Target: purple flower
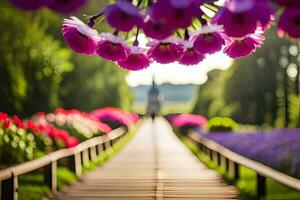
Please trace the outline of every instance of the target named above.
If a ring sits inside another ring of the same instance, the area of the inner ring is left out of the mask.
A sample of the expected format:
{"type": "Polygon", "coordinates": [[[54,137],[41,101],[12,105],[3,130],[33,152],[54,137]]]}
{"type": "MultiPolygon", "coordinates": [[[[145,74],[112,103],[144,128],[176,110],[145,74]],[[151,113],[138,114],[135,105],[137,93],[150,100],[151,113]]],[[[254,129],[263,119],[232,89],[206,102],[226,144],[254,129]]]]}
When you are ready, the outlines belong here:
{"type": "Polygon", "coordinates": [[[154,20],[163,20],[171,25],[176,28],[185,28],[189,26],[191,24],[193,17],[197,17],[202,15],[202,13],[200,9],[193,0],[158,0],[157,2],[153,4],[151,10],[151,14],[154,20]]]}
{"type": "Polygon", "coordinates": [[[221,50],[223,45],[225,44],[225,40],[222,37],[220,33],[223,29],[222,30],[222,26],[211,25],[205,26],[195,33],[194,34],[195,36],[193,37],[194,45],[194,50],[201,54],[207,54],[205,53],[212,54],[221,50]]]}
{"type": "Polygon", "coordinates": [[[12,3],[16,6],[22,9],[31,10],[38,9],[46,5],[47,5],[47,4],[49,0],[11,0],[11,4],[12,3]]]}
{"type": "Polygon", "coordinates": [[[131,52],[127,57],[125,60],[122,60],[118,62],[119,66],[123,68],[128,70],[135,71],[141,70],[146,68],[149,67],[150,63],[150,61],[148,57],[143,52],[140,48],[134,46],[132,47],[131,48],[131,52]]]}
{"type": "Polygon", "coordinates": [[[127,32],[131,30],[135,25],[140,26],[143,22],[142,16],[141,16],[139,8],[133,5],[130,1],[124,0],[119,0],[114,4],[106,7],[105,12],[107,22],[113,27],[119,30],[127,32]]]}
{"type": "Polygon", "coordinates": [[[112,33],[102,33],[101,36],[102,36],[102,40],[98,43],[97,47],[96,52],[99,56],[107,60],[116,61],[124,60],[127,58],[128,52],[129,51],[126,45],[123,40],[119,36],[111,34],[112,33]]]}
{"type": "Polygon", "coordinates": [[[189,41],[183,41],[183,45],[185,46],[185,51],[184,49],[183,56],[179,59],[179,63],[183,65],[194,65],[198,64],[205,59],[205,55],[197,52],[193,47],[193,42],[189,41]]]}
{"type": "Polygon", "coordinates": [[[165,39],[173,34],[174,30],[174,28],[168,23],[163,20],[160,20],[156,21],[148,17],[148,19],[144,23],[142,26],[142,28],[146,36],[150,37],[154,39],[161,40],[165,39]]]}
{"type": "Polygon", "coordinates": [[[96,48],[98,35],[97,31],[91,28],[75,17],[71,17],[71,19],[65,19],[63,23],[62,32],[65,41],[70,48],[77,52],[81,54],[91,55],[94,54],[96,48]]]}
{"type": "Polygon", "coordinates": [[[182,47],[184,46],[171,42],[175,40],[172,38],[167,38],[166,40],[160,41],[153,41],[147,44],[151,47],[150,48],[147,53],[149,57],[161,64],[166,64],[174,62],[180,59],[183,54],[184,48],[182,47]]]}
{"type": "Polygon", "coordinates": [[[297,8],[286,8],[286,10],[285,10],[280,18],[278,25],[278,34],[281,36],[285,35],[283,34],[287,34],[290,36],[294,38],[300,38],[300,7],[295,7],[297,8]]]}
{"type": "Polygon", "coordinates": [[[264,36],[261,35],[257,33],[242,37],[244,38],[230,38],[228,41],[224,50],[224,53],[228,55],[229,57],[234,58],[244,57],[249,55],[253,53],[258,47],[261,47],[261,45],[264,39],[265,39],[264,36]]]}
{"type": "Polygon", "coordinates": [[[81,7],[88,1],[86,0],[49,0],[49,5],[48,3],[49,8],[53,9],[53,10],[65,13],[68,13],[76,11],[81,7]]]}
{"type": "Polygon", "coordinates": [[[213,22],[218,24],[223,25],[225,34],[231,37],[242,37],[255,32],[258,26],[265,30],[274,18],[274,12],[273,10],[267,1],[249,0],[251,2],[246,4],[242,1],[236,0],[228,0],[226,5],[230,7],[225,7],[219,11],[215,17],[213,18],[213,22]]]}

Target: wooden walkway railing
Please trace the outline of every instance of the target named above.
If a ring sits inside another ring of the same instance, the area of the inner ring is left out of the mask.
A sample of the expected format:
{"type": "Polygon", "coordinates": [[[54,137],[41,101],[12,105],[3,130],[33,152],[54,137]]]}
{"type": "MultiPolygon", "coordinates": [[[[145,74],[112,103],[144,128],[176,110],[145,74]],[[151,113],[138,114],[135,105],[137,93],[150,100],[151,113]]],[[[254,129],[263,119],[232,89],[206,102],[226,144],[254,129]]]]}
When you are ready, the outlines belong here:
{"type": "Polygon", "coordinates": [[[59,160],[64,159],[68,159],[68,167],[78,176],[80,176],[82,172],[82,165],[87,166],[90,160],[96,160],[99,154],[114,144],[118,140],[126,134],[126,130],[122,128],[114,130],[108,134],[101,136],[93,138],[84,142],[73,148],[59,150],[42,157],[35,160],[29,161],[0,171],[1,191],[1,200],[18,200],[18,176],[35,171],[35,170],[42,169],[44,174],[44,182],[51,188],[52,192],[56,192],[57,188],[57,165],[59,160]]]}
{"type": "Polygon", "coordinates": [[[193,132],[188,135],[193,141],[197,143],[201,151],[206,154],[220,166],[225,167],[226,171],[231,174],[236,181],[240,178],[239,173],[239,164],[254,171],[257,173],[257,196],[260,198],[265,196],[267,191],[266,190],[266,178],[270,178],[289,187],[298,191],[300,191],[300,180],[273,169],[258,162],[252,160],[234,152],[217,143],[202,136],[199,133],[193,132]]]}

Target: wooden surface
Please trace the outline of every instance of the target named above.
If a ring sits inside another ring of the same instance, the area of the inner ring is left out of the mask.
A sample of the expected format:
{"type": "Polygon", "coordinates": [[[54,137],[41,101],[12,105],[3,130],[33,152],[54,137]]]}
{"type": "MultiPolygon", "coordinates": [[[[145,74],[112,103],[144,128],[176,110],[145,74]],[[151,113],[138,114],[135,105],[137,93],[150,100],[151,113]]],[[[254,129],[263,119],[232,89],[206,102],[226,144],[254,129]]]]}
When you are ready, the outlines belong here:
{"type": "Polygon", "coordinates": [[[68,187],[64,188],[61,192],[55,195],[52,199],[71,200],[84,200],[103,199],[107,200],[128,199],[133,200],[138,199],[142,200],[153,199],[186,199],[190,200],[195,199],[237,199],[238,193],[236,189],[232,186],[227,185],[217,173],[207,168],[202,164],[198,160],[176,137],[168,123],[159,117],[153,125],[152,120],[145,121],[132,141],[106,164],[99,168],[82,176],[81,180],[68,187]]]}

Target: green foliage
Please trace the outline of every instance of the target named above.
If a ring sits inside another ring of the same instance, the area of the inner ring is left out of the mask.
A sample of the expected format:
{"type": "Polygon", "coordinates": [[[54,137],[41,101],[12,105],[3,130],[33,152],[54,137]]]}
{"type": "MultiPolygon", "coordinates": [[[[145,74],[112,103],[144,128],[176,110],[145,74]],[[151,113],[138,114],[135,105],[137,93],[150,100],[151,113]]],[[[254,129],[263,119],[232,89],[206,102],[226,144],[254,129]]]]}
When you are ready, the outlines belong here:
{"type": "MultiPolygon", "coordinates": [[[[61,29],[62,17],[46,9],[41,10],[38,12],[25,12],[17,9],[9,5],[8,1],[4,1],[0,9],[1,15],[0,26],[5,28],[0,28],[0,91],[1,97],[0,106],[0,110],[12,114],[17,114],[22,117],[31,115],[40,111],[49,112],[60,106],[68,108],[77,108],[85,111],[89,111],[99,107],[108,105],[122,107],[127,107],[131,105],[132,99],[130,91],[125,81],[126,72],[114,66],[114,64],[102,60],[97,56],[92,57],[80,56],[65,46],[60,29],[61,29]]],[[[93,13],[90,11],[95,11],[95,4],[100,4],[97,2],[93,2],[83,10],[84,13],[93,13]]],[[[100,31],[108,31],[109,27],[103,22],[97,25],[100,31]]]]}
{"type": "Polygon", "coordinates": [[[284,39],[278,39],[276,33],[276,29],[271,29],[266,34],[266,39],[262,48],[257,50],[253,55],[242,59],[235,60],[232,66],[227,71],[215,70],[208,73],[208,78],[207,82],[200,86],[198,93],[198,98],[194,107],[193,112],[202,114],[208,117],[219,116],[229,117],[232,118],[240,123],[256,125],[275,125],[276,118],[278,117],[278,111],[282,106],[282,95],[283,91],[282,87],[283,83],[283,69],[280,65],[282,62],[282,57],[281,46],[288,46],[292,43],[284,39]]]}
{"type": "Polygon", "coordinates": [[[116,67],[113,63],[101,60],[99,57],[94,56],[90,57],[74,55],[73,60],[75,67],[74,71],[66,75],[65,79],[63,81],[62,88],[60,92],[64,107],[68,109],[75,108],[88,112],[94,109],[105,106],[111,106],[125,108],[130,106],[132,101],[132,96],[128,86],[125,83],[125,78],[126,72],[116,67]]]}
{"type": "Polygon", "coordinates": [[[294,128],[299,127],[300,127],[300,96],[292,95],[291,94],[289,98],[290,102],[290,127],[294,128]]]}
{"type": "Polygon", "coordinates": [[[207,130],[211,132],[224,132],[231,131],[235,130],[238,126],[238,125],[235,121],[230,118],[224,117],[214,117],[209,120],[206,126],[207,130]]]}
{"type": "Polygon", "coordinates": [[[22,116],[31,114],[40,111],[49,111],[58,106],[59,106],[59,99],[58,92],[60,83],[62,80],[62,75],[66,72],[72,70],[72,66],[69,61],[70,53],[67,49],[62,49],[59,42],[54,40],[51,36],[47,35],[35,20],[35,15],[24,13],[4,4],[0,9],[1,14],[0,23],[1,27],[6,27],[0,29],[0,72],[1,76],[0,83],[0,91],[2,99],[0,103],[0,110],[12,114],[18,114],[22,116]]]}
{"type": "Polygon", "coordinates": [[[36,146],[34,135],[31,133],[26,132],[24,129],[20,129],[18,128],[13,124],[12,123],[8,129],[2,129],[0,126],[0,165],[8,165],[15,164],[30,160],[34,158],[34,150],[36,146]]]}

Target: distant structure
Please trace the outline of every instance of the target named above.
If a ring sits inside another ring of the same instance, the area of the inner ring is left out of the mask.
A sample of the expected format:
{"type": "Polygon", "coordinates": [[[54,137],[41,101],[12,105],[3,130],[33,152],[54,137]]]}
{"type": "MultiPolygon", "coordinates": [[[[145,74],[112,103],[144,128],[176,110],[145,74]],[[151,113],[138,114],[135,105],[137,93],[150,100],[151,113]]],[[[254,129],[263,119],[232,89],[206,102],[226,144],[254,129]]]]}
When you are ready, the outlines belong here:
{"type": "Polygon", "coordinates": [[[154,116],[158,116],[160,112],[161,105],[163,98],[160,92],[155,83],[154,79],[153,77],[152,86],[148,93],[148,99],[147,114],[149,117],[150,115],[153,120],[156,117],[154,116]]]}

